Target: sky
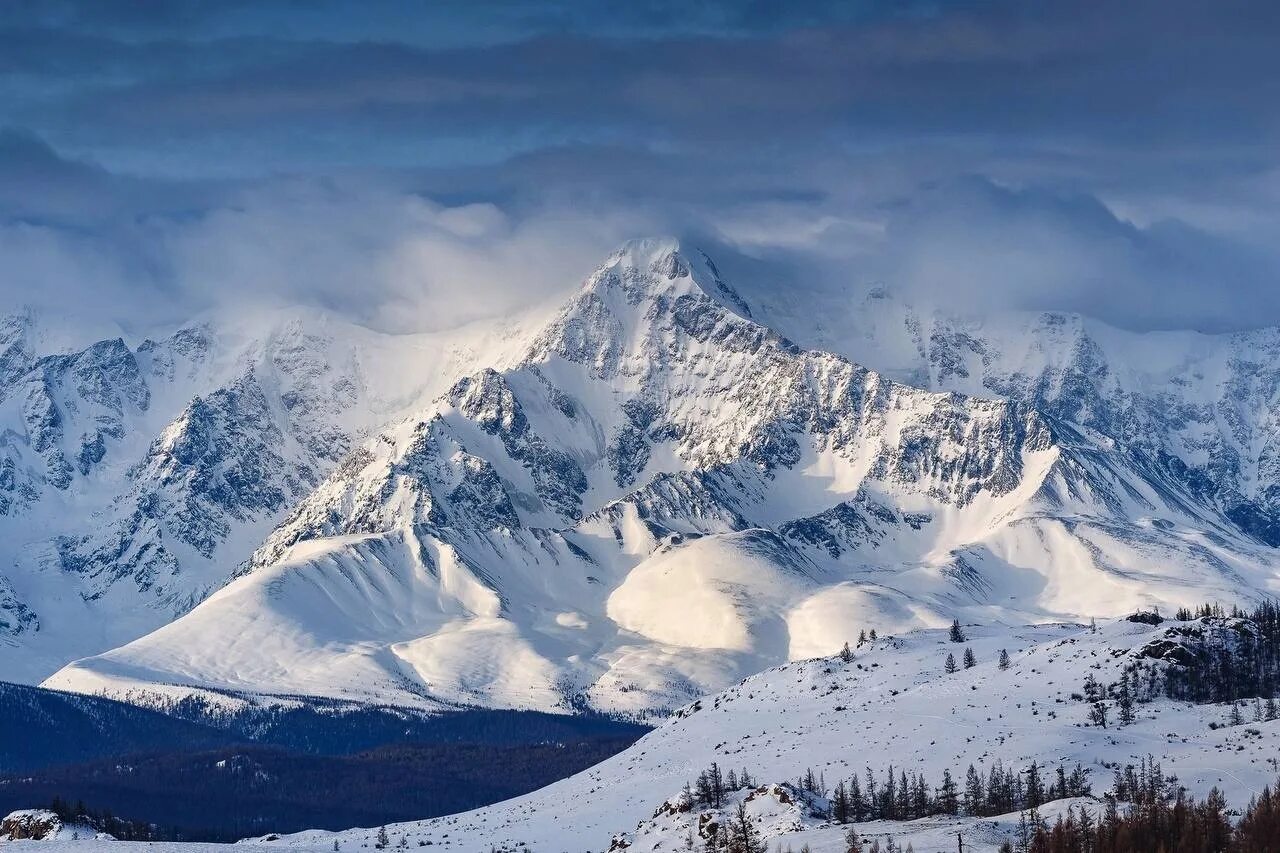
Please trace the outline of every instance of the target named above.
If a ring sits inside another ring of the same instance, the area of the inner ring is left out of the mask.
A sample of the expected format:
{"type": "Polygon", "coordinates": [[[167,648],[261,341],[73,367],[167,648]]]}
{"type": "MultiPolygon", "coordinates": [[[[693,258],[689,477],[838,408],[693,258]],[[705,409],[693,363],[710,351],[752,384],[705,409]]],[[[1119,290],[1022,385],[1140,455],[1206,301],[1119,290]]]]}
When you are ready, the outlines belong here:
{"type": "Polygon", "coordinates": [[[564,291],[628,237],[671,233],[709,249],[731,269],[784,296],[816,287],[854,294],[879,283],[946,310],[1078,310],[1125,328],[1233,330],[1280,323],[1280,3],[1227,0],[904,2],[678,2],[319,0],[0,0],[0,309],[27,305],[108,315],[128,328],[180,322],[203,310],[277,304],[317,305],[385,329],[433,329],[518,309],[564,291]]]}

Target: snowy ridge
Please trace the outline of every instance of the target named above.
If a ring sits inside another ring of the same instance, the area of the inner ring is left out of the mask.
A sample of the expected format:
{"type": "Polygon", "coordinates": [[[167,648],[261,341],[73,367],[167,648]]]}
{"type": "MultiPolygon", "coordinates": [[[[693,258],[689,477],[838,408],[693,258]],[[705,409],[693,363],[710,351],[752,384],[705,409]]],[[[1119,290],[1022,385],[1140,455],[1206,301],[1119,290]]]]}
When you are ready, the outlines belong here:
{"type": "Polygon", "coordinates": [[[251,694],[295,694],[432,706],[439,702],[567,710],[582,706],[638,714],[659,713],[771,665],[832,652],[848,639],[851,623],[894,631],[946,624],[955,614],[1020,623],[1259,596],[1277,585],[1275,553],[1236,525],[1217,498],[1087,425],[1022,401],[918,390],[825,351],[806,350],[761,323],[708,259],[668,241],[635,241],[608,259],[517,357],[464,376],[428,406],[357,446],[257,549],[242,576],[171,625],[114,651],[69,665],[46,682],[49,686],[121,696],[209,689],[251,694]]]}

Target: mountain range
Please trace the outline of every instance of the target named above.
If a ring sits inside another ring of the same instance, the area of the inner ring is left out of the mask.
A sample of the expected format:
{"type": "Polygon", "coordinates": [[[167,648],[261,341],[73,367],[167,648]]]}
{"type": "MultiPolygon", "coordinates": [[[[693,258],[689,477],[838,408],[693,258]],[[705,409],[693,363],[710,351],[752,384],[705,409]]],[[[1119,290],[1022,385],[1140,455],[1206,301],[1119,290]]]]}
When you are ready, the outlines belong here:
{"type": "Polygon", "coordinates": [[[236,705],[317,697],[429,708],[485,706],[657,716],[771,666],[832,653],[867,628],[889,633],[965,620],[1025,624],[1264,597],[1280,589],[1279,331],[1133,333],[1057,312],[964,318],[912,306],[879,286],[854,297],[767,287],[735,289],[709,257],[672,239],[632,241],[602,263],[560,307],[441,333],[390,336],[314,312],[206,318],[150,340],[102,340],[81,349],[48,339],[38,316],[13,314],[0,331],[0,677],[159,705],[189,696],[236,705]]]}

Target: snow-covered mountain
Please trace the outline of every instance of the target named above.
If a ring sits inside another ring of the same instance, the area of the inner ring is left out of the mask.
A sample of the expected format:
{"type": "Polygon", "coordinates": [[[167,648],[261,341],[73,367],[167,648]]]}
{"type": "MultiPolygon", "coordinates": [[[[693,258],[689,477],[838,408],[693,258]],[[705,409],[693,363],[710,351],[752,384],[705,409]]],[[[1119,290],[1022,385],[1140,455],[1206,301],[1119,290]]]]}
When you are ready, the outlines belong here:
{"type": "Polygon", "coordinates": [[[1186,483],[1199,498],[1213,504],[1241,530],[1272,547],[1280,545],[1280,331],[1276,327],[1213,335],[1187,331],[1137,333],[1119,330],[1092,319],[1075,314],[1014,312],[967,318],[912,304],[885,286],[873,286],[855,300],[844,294],[807,293],[803,312],[763,290],[772,325],[809,345],[831,349],[917,387],[1021,400],[1058,419],[1078,424],[1114,441],[1117,448],[1139,459],[1139,463],[1186,483]]]}
{"type": "MultiPolygon", "coordinates": [[[[783,664],[689,705],[625,751],[588,770],[524,797],[459,815],[384,827],[391,844],[460,851],[661,851],[706,849],[708,827],[732,821],[739,801],[770,850],[810,848],[815,853],[844,853],[847,827],[833,822],[829,801],[801,792],[796,782],[811,771],[827,792],[857,776],[865,795],[868,769],[881,786],[887,773],[923,776],[934,790],[948,770],[961,794],[971,765],[984,786],[997,766],[1023,777],[1034,761],[1050,786],[1060,765],[1069,774],[1079,765],[1093,797],[1049,797],[1039,814],[1050,821],[1069,807],[1085,807],[1097,819],[1105,808],[1101,795],[1114,792],[1115,773],[1152,761],[1200,800],[1216,786],[1237,809],[1277,779],[1280,719],[1257,720],[1250,702],[1233,722],[1230,704],[1194,705],[1144,693],[1147,680],[1178,666],[1179,651],[1227,641],[1237,629],[1233,620],[1211,619],[1153,625],[1121,619],[1096,625],[1048,624],[1033,627],[965,626],[965,642],[949,643],[947,630],[919,630],[855,646],[850,660],[835,656],[783,664]],[[1088,682],[1115,687],[1127,672],[1138,674],[1132,723],[1119,724],[1116,693],[1103,700],[1111,715],[1105,728],[1093,721],[1088,682]],[[751,786],[731,787],[719,808],[693,802],[684,789],[714,763],[726,774],[747,771],[751,786]],[[975,666],[948,673],[944,660],[973,650],[975,666]],[[1008,668],[1000,667],[1001,649],[1009,654],[1008,668]]],[[[860,837],[885,849],[889,838],[920,851],[955,850],[958,833],[966,850],[994,852],[1006,839],[1017,843],[1020,817],[1015,807],[1011,813],[856,821],[860,837]]],[[[315,831],[286,836],[272,845],[292,849],[358,849],[375,844],[376,828],[334,833],[315,831]]]]}
{"type": "Polygon", "coordinates": [[[477,357],[492,358],[502,344],[495,331],[476,328],[449,335],[385,336],[318,313],[296,311],[249,318],[209,317],[162,336],[129,343],[122,336],[77,348],[49,335],[49,320],[24,311],[0,320],[0,678],[38,681],[70,659],[109,649],[165,624],[223,585],[283,516],[316,487],[357,441],[402,411],[439,392],[439,376],[452,374],[477,357]]]}
{"type": "MultiPolygon", "coordinates": [[[[926,391],[823,349],[804,349],[763,321],[801,327],[781,311],[758,316],[703,254],[660,240],[631,242],[602,265],[552,319],[528,338],[506,335],[508,357],[474,360],[435,400],[353,448],[265,539],[232,582],[173,623],[113,651],[75,662],[46,681],[51,687],[135,697],[210,689],[220,693],[317,695],[431,706],[441,702],[558,709],[593,708],[641,714],[669,709],[774,664],[833,652],[861,625],[889,632],[945,624],[955,617],[1023,623],[1257,597],[1280,585],[1266,517],[1278,484],[1271,466],[1276,391],[1228,354],[1249,351],[1241,338],[1107,339],[1108,350],[1080,320],[1059,317],[984,339],[939,319],[929,327],[909,308],[868,308],[844,349],[865,351],[926,391]],[[1166,357],[1120,367],[1146,345],[1166,357]],[[1185,339],[1200,346],[1179,362],[1176,347],[1185,339]]],[[[165,472],[162,454],[137,470],[165,472]]]]}

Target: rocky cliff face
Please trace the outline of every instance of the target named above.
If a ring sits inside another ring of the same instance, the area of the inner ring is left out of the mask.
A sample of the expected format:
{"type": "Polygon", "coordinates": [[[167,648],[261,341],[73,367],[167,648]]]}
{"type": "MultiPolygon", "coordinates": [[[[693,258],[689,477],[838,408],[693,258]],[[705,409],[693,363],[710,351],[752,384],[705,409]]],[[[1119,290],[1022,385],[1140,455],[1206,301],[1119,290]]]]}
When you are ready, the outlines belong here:
{"type": "MultiPolygon", "coordinates": [[[[921,390],[826,351],[804,349],[759,321],[708,259],[668,241],[639,241],[610,257],[511,363],[471,371],[428,406],[355,447],[258,548],[239,579],[171,626],[128,646],[64,669],[49,684],[83,690],[198,689],[329,695],[410,703],[455,702],[552,708],[593,707],[642,713],[662,709],[776,662],[834,651],[859,627],[895,628],[946,624],[957,612],[1045,619],[1246,596],[1274,582],[1276,558],[1254,528],[1239,524],[1224,479],[1211,482],[1119,434],[1131,415],[1094,413],[1107,405],[1096,352],[1073,343],[1072,369],[1032,381],[992,369],[981,395],[921,390]]],[[[929,330],[907,317],[932,385],[971,384],[990,346],[974,334],[929,330]]],[[[203,497],[278,494],[239,474],[197,491],[203,497]]],[[[199,429],[189,428],[191,451],[175,439],[151,470],[165,471],[168,459],[204,459],[199,429]]],[[[272,441],[249,396],[237,408],[259,441],[272,441]]],[[[1193,433],[1190,421],[1164,439],[1171,447],[1193,433]]]]}

